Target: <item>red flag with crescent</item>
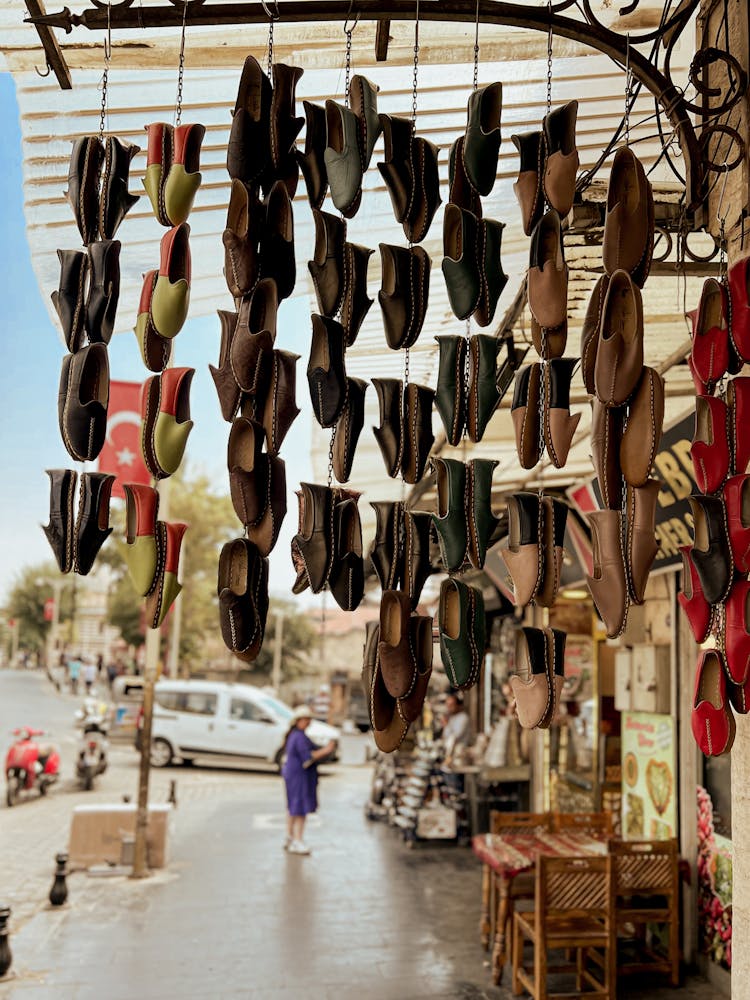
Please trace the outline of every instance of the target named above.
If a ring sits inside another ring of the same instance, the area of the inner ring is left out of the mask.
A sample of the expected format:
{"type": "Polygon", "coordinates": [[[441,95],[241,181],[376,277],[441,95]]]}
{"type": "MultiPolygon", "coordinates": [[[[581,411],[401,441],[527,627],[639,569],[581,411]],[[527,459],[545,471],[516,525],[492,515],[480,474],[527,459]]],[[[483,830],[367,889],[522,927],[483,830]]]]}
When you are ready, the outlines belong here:
{"type": "Polygon", "coordinates": [[[124,495],[122,488],[122,482],[147,484],[151,484],[151,478],[143,460],[140,441],[141,435],[141,382],[110,381],[110,390],[106,439],[99,458],[98,471],[114,474],[117,478],[113,490],[113,495],[123,499],[124,495]]]}

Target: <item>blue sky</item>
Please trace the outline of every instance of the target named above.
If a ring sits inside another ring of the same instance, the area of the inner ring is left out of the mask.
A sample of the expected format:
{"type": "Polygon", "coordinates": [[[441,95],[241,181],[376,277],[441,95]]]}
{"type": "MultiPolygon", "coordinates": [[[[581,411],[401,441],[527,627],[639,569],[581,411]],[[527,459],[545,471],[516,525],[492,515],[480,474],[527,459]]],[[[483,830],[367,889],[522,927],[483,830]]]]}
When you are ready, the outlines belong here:
{"type": "MultiPolygon", "coordinates": [[[[0,449],[3,463],[0,496],[0,601],[4,598],[22,566],[53,558],[40,525],[48,522],[49,496],[46,468],[75,467],[60,441],[57,416],[57,400],[60,366],[65,348],[50,320],[42,297],[53,290],[40,291],[32,268],[24,221],[20,122],[14,82],[9,74],[0,72],[0,120],[4,140],[0,146],[0,241],[3,263],[0,273],[0,299],[3,313],[0,394],[4,408],[0,449]]],[[[204,317],[188,321],[176,344],[176,363],[196,368],[191,395],[191,409],[195,424],[187,449],[188,470],[206,472],[216,479],[217,490],[228,490],[225,454],[229,425],[222,420],[207,364],[217,364],[220,334],[218,317],[204,317]]],[[[281,344],[303,356],[298,365],[298,399],[307,397],[304,374],[309,342],[308,303],[303,299],[283,303],[279,318],[281,344]]],[[[287,461],[288,487],[310,477],[311,408],[305,406],[284,444],[282,456],[287,461]]],[[[271,559],[271,589],[287,596],[294,576],[289,555],[289,540],[297,527],[296,498],[291,493],[286,523],[271,559]]],[[[111,377],[141,382],[146,375],[134,336],[124,334],[114,337],[110,347],[111,377]]],[[[138,303],[120,300],[119,309],[129,310],[135,318],[138,303]]]]}

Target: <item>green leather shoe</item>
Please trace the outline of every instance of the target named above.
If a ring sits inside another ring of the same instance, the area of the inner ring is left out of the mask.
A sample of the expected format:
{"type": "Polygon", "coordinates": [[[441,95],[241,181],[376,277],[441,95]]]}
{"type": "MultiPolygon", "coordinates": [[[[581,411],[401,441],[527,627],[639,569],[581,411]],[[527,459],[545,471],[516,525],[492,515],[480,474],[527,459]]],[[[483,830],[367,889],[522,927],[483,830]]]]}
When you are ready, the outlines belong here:
{"type": "Polygon", "coordinates": [[[156,282],[151,300],[151,319],[156,330],[160,336],[170,339],[179,333],[187,317],[190,295],[191,261],[189,242],[190,227],[186,222],[167,232],[161,242],[159,273],[156,282]]]}
{"type": "Polygon", "coordinates": [[[479,569],[483,568],[490,539],[498,523],[498,518],[493,515],[491,500],[493,471],[498,464],[497,460],[481,459],[473,459],[467,465],[468,507],[468,556],[472,565],[479,569]]]}
{"type": "Polygon", "coordinates": [[[437,481],[437,513],[431,516],[438,536],[441,558],[447,572],[454,572],[460,569],[465,560],[468,544],[467,529],[466,480],[466,467],[463,462],[453,459],[436,458],[433,463],[437,481]]]}
{"type": "Polygon", "coordinates": [[[452,311],[459,320],[464,320],[471,316],[479,303],[481,291],[481,283],[477,257],[478,225],[476,217],[471,213],[449,203],[446,207],[444,215],[443,234],[444,257],[442,263],[442,268],[452,311]]]}
{"type": "Polygon", "coordinates": [[[492,189],[497,175],[498,157],[501,141],[500,125],[502,105],[502,83],[496,82],[473,92],[468,101],[468,118],[463,151],[463,160],[465,172],[470,183],[482,196],[488,195],[492,189]]]}
{"type": "Polygon", "coordinates": [[[161,376],[159,410],[154,423],[153,434],[153,448],[155,458],[162,476],[169,476],[176,471],[182,460],[189,435],[193,427],[193,422],[190,418],[189,391],[194,373],[193,368],[169,368],[161,376]]]}
{"type": "Polygon", "coordinates": [[[474,334],[469,341],[467,420],[467,429],[472,442],[481,441],[487,426],[501,399],[501,394],[497,384],[497,357],[503,343],[495,336],[484,334],[474,334]]]}
{"type": "Polygon", "coordinates": [[[172,341],[159,335],[152,322],[150,310],[153,293],[158,277],[158,270],[153,270],[145,273],[138,312],[134,330],[143,362],[147,369],[153,372],[162,372],[170,361],[172,341]]]}
{"type": "Polygon", "coordinates": [[[327,143],[324,157],[332,200],[336,208],[349,218],[354,214],[358,206],[362,179],[362,165],[358,142],[358,119],[352,110],[329,100],[326,103],[327,143]]]}
{"type": "Polygon", "coordinates": [[[199,170],[200,149],[205,133],[205,128],[202,124],[179,125],[174,131],[174,152],[173,161],[165,180],[163,195],[166,214],[174,227],[186,221],[192,208],[195,195],[200,185],[202,176],[199,170]]]}
{"type": "Polygon", "coordinates": [[[152,487],[144,484],[132,484],[124,483],[123,487],[126,503],[125,558],[130,578],[138,595],[143,598],[152,591],[156,583],[158,560],[158,542],[157,519],[159,499],[158,491],[152,487]]]}
{"type": "Polygon", "coordinates": [[[454,448],[460,443],[466,423],[466,403],[464,391],[465,383],[465,369],[467,353],[467,338],[460,335],[441,335],[434,338],[439,344],[439,365],[435,403],[443,424],[448,442],[454,448]]]}
{"type": "Polygon", "coordinates": [[[164,545],[163,568],[157,579],[157,584],[154,590],[145,600],[146,625],[154,630],[160,627],[172,605],[183,588],[178,581],[179,558],[182,541],[187,525],[183,523],[158,522],[164,545]]]}
{"type": "Polygon", "coordinates": [[[439,626],[441,658],[451,686],[456,689],[468,689],[478,681],[485,650],[485,620],[483,599],[480,591],[448,576],[441,585],[439,604],[439,626]]]}
{"type": "Polygon", "coordinates": [[[144,126],[147,133],[147,164],[143,182],[144,188],[148,196],[157,221],[164,226],[171,226],[164,202],[164,184],[172,162],[174,139],[174,127],[161,121],[144,126]]]}
{"type": "Polygon", "coordinates": [[[498,300],[508,281],[508,277],[503,270],[501,258],[501,245],[504,223],[489,219],[483,219],[478,222],[480,239],[479,237],[478,263],[481,283],[480,299],[474,314],[474,318],[480,327],[486,327],[491,323],[494,316],[498,300]]]}
{"type": "Polygon", "coordinates": [[[361,161],[363,170],[367,170],[371,159],[374,147],[382,129],[377,109],[377,96],[379,88],[363,76],[358,74],[351,77],[350,94],[351,107],[359,122],[360,152],[361,161]]]}

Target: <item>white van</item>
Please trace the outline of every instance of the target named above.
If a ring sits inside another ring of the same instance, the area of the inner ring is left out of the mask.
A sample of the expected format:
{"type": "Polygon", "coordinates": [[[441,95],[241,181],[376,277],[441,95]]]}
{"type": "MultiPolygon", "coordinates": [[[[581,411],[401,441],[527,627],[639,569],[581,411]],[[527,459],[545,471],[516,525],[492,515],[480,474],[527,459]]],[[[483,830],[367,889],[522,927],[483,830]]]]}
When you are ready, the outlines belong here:
{"type": "MultiPolygon", "coordinates": [[[[151,762],[156,767],[167,766],[175,757],[189,761],[200,758],[216,762],[281,764],[284,740],[288,731],[293,710],[271,694],[249,685],[199,680],[163,680],[156,683],[153,716],[151,762]]],[[[340,730],[314,719],[305,732],[318,747],[335,740],[338,748],[329,760],[337,759],[340,730]]]]}

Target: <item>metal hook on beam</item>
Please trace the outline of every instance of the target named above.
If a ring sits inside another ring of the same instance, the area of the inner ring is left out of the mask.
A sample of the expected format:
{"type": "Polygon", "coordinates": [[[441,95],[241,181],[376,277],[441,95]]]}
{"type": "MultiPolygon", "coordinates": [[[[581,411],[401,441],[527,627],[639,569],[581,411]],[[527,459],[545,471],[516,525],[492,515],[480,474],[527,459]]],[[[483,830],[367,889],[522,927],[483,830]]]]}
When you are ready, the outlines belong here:
{"type": "Polygon", "coordinates": [[[51,72],[51,67],[49,62],[46,58],[45,62],[46,68],[46,72],[40,71],[38,67],[34,66],[35,71],[39,77],[44,78],[48,77],[51,72]]]}
{"type": "Polygon", "coordinates": [[[273,0],[275,12],[271,11],[265,0],[260,0],[261,5],[266,15],[270,21],[277,21],[281,18],[278,0],[273,0]]]}

